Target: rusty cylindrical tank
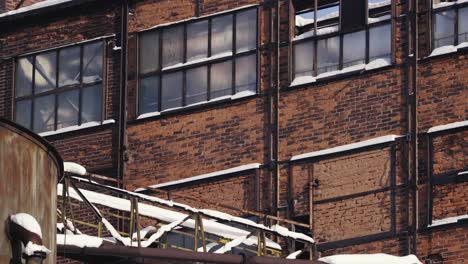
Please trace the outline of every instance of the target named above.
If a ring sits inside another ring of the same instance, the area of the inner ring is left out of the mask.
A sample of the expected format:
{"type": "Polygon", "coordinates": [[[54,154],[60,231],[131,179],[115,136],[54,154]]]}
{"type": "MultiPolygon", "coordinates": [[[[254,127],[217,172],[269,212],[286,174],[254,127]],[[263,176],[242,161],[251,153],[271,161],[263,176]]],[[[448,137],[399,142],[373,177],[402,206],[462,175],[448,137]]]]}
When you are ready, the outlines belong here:
{"type": "Polygon", "coordinates": [[[58,179],[63,175],[63,162],[55,149],[46,141],[36,134],[10,121],[0,118],[0,263],[9,263],[12,253],[11,245],[5,230],[6,220],[10,214],[25,213],[32,215],[41,226],[44,246],[52,251],[43,263],[52,264],[56,262],[55,244],[56,236],[56,217],[57,199],[56,188],[58,179]]]}

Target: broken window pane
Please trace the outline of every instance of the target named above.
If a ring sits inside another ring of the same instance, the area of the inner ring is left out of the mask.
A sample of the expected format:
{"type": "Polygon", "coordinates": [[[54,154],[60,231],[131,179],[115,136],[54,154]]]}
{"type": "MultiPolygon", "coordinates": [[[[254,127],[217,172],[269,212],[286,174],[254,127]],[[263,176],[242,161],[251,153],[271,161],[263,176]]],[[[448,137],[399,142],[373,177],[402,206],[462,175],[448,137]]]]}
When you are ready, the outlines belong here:
{"type": "Polygon", "coordinates": [[[313,63],[314,41],[308,41],[306,42],[302,42],[294,45],[294,77],[307,76],[313,76],[313,63]]]}
{"type": "Polygon", "coordinates": [[[226,95],[232,95],[232,61],[228,61],[226,62],[219,63],[211,65],[211,72],[210,76],[211,76],[210,84],[211,92],[210,97],[211,99],[219,97],[226,95]]]}
{"type": "Polygon", "coordinates": [[[54,109],[55,111],[55,95],[49,95],[47,96],[38,97],[34,102],[34,111],[33,128],[34,132],[38,133],[48,131],[54,130],[55,114],[54,109]]]}
{"type": "Polygon", "coordinates": [[[16,102],[15,109],[15,122],[29,129],[30,129],[31,123],[31,100],[24,100],[16,102]]]}
{"type": "Polygon", "coordinates": [[[102,102],[102,85],[98,84],[90,87],[83,88],[82,93],[82,106],[81,119],[81,123],[84,123],[94,121],[99,121],[103,118],[101,116],[102,106],[101,108],[102,102]]]}
{"type": "Polygon", "coordinates": [[[187,61],[190,61],[202,58],[206,58],[208,54],[208,20],[204,20],[199,22],[193,23],[187,25],[187,61]]]}
{"type": "Polygon", "coordinates": [[[139,114],[141,114],[158,111],[158,102],[159,80],[159,76],[153,76],[141,79],[140,80],[138,93],[139,103],[139,114]]]}
{"type": "Polygon", "coordinates": [[[360,31],[358,32],[352,33],[344,35],[343,40],[343,68],[359,64],[365,63],[365,55],[366,39],[366,35],[365,31],[360,31]]]}
{"type": "Polygon", "coordinates": [[[155,71],[159,69],[159,35],[158,31],[152,31],[144,33],[140,37],[139,68],[140,74],[144,74],[155,71]]]}
{"type": "Polygon", "coordinates": [[[184,30],[183,26],[175,26],[163,30],[163,54],[162,67],[165,67],[184,62],[183,61],[183,54],[184,30]]]}
{"type": "Polygon", "coordinates": [[[166,74],[162,76],[162,106],[162,110],[165,110],[182,106],[182,96],[183,76],[182,72],[177,72],[173,73],[166,74]]]}
{"type": "Polygon", "coordinates": [[[237,53],[250,50],[256,49],[257,37],[257,27],[256,29],[257,21],[257,13],[256,9],[252,9],[247,11],[241,12],[236,15],[236,51],[237,53]]]}
{"type": "Polygon", "coordinates": [[[31,95],[32,91],[32,78],[33,72],[32,57],[24,57],[26,58],[22,58],[17,61],[16,74],[16,81],[15,86],[16,84],[16,97],[31,95]]]}
{"type": "Polygon", "coordinates": [[[433,25],[434,36],[433,37],[433,43],[434,47],[432,48],[437,48],[443,46],[450,45],[454,45],[454,36],[455,14],[455,10],[449,10],[447,11],[439,12],[434,14],[433,25]]]}
{"type": "Polygon", "coordinates": [[[57,129],[74,125],[78,125],[79,101],[79,90],[73,90],[58,94],[57,124],[57,129]]]}
{"type": "Polygon", "coordinates": [[[59,87],[67,85],[78,84],[80,81],[80,49],[79,45],[74,47],[66,48],[59,51],[59,87]]]}
{"type": "Polygon", "coordinates": [[[256,92],[257,70],[256,72],[257,66],[256,56],[257,55],[253,54],[248,56],[243,56],[236,59],[236,78],[235,82],[236,88],[235,92],[248,91],[256,92]]]}
{"type": "Polygon", "coordinates": [[[212,37],[211,42],[212,40],[211,47],[212,47],[211,56],[224,53],[231,53],[232,51],[232,21],[233,15],[227,15],[225,16],[217,17],[212,19],[212,37]]]}
{"type": "Polygon", "coordinates": [[[458,43],[467,42],[468,40],[468,7],[463,8],[459,9],[458,20],[458,43]]]}
{"type": "Polygon", "coordinates": [[[391,25],[389,24],[370,28],[369,33],[369,62],[379,58],[386,59],[390,61],[391,59],[391,25]]]}
{"type": "Polygon", "coordinates": [[[186,71],[186,104],[188,105],[208,100],[207,99],[207,66],[204,66],[192,69],[186,71]]]}
{"type": "Polygon", "coordinates": [[[103,80],[102,79],[102,66],[103,54],[102,56],[103,48],[103,42],[99,41],[101,42],[97,42],[90,44],[88,44],[83,47],[83,69],[82,73],[83,75],[83,83],[91,83],[103,80]]]}
{"type": "Polygon", "coordinates": [[[49,52],[43,53],[36,56],[35,67],[35,94],[39,93],[56,88],[56,51],[51,51],[49,52]]]}
{"type": "Polygon", "coordinates": [[[339,64],[339,51],[340,41],[338,36],[330,38],[321,40],[318,41],[317,60],[317,66],[318,74],[335,70],[338,70],[339,64]]]}

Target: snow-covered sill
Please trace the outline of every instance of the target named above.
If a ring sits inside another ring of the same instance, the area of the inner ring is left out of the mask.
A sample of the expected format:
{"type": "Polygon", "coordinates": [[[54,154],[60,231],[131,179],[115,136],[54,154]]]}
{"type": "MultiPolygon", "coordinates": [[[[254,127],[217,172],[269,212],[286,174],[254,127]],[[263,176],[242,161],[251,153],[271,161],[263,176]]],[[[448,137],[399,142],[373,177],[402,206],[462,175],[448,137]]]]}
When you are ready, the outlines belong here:
{"type": "MultiPolygon", "coordinates": [[[[260,168],[261,164],[259,163],[251,163],[253,164],[249,164],[235,167],[228,169],[223,170],[209,173],[191,177],[185,178],[180,180],[172,181],[154,185],[149,186],[149,187],[154,188],[159,188],[178,185],[182,184],[211,178],[215,177],[219,177],[225,175],[241,172],[249,170],[256,169],[260,168]]],[[[139,192],[147,190],[148,189],[143,188],[139,188],[135,190],[135,192],[139,192]]]]}
{"type": "Polygon", "coordinates": [[[468,42],[462,42],[456,46],[452,45],[450,45],[439,47],[433,50],[429,56],[427,57],[433,57],[457,52],[459,50],[468,48],[468,42]]]}
{"type": "Polygon", "coordinates": [[[468,126],[468,120],[464,120],[466,121],[461,121],[447,124],[443,125],[435,126],[428,129],[427,133],[429,134],[453,129],[458,128],[464,127],[468,126]]]}
{"type": "Polygon", "coordinates": [[[354,150],[372,146],[393,142],[398,138],[403,137],[398,135],[387,135],[385,136],[379,137],[363,141],[326,149],[324,149],[317,151],[302,154],[293,156],[290,160],[292,161],[299,160],[316,157],[339,153],[354,150]]]}
{"type": "Polygon", "coordinates": [[[388,66],[392,64],[390,60],[386,59],[377,59],[366,64],[361,64],[355,65],[338,70],[322,73],[315,77],[311,76],[304,76],[296,77],[291,83],[289,87],[292,87],[315,82],[319,81],[323,79],[328,79],[332,77],[337,77],[345,74],[349,74],[359,72],[363,72],[372,70],[388,66]]]}
{"type": "Polygon", "coordinates": [[[468,220],[468,214],[465,215],[464,215],[453,217],[443,218],[445,219],[434,220],[433,219],[432,224],[428,225],[429,228],[439,226],[451,224],[457,223],[457,222],[465,220],[465,221],[468,220]]]}
{"type": "Polygon", "coordinates": [[[208,101],[204,101],[188,105],[181,107],[172,108],[164,110],[160,112],[156,111],[155,112],[151,112],[139,115],[136,120],[144,119],[156,116],[164,115],[166,113],[171,113],[175,111],[182,110],[187,110],[193,108],[193,107],[209,105],[216,102],[225,100],[227,101],[231,101],[239,99],[254,96],[258,93],[251,91],[243,91],[237,93],[233,95],[229,95],[215,98],[208,101]]]}
{"type": "Polygon", "coordinates": [[[449,2],[441,2],[436,4],[434,3],[433,5],[433,9],[437,9],[449,6],[457,5],[458,4],[467,3],[468,1],[468,0],[457,0],[459,1],[449,2]]]}
{"type": "Polygon", "coordinates": [[[39,136],[45,137],[48,136],[65,133],[68,132],[80,130],[92,127],[95,127],[107,124],[115,123],[115,119],[109,119],[101,122],[94,121],[90,122],[84,123],[80,125],[71,126],[59,129],[54,131],[50,131],[39,133],[39,136]]]}

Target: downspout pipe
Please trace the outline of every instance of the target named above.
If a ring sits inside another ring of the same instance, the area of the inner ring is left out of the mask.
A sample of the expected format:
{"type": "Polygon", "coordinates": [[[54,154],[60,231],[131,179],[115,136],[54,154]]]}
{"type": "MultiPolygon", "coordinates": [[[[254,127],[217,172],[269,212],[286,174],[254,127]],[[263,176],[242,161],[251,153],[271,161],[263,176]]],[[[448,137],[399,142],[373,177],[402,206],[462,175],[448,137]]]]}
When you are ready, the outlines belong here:
{"type": "Polygon", "coordinates": [[[419,188],[418,183],[419,179],[418,142],[418,124],[417,120],[418,116],[417,109],[418,101],[417,97],[418,85],[418,59],[419,55],[418,22],[418,0],[413,0],[412,24],[413,24],[412,36],[413,42],[412,75],[412,126],[412,156],[413,164],[412,168],[413,180],[413,221],[413,243],[412,247],[414,256],[417,254],[417,234],[419,226],[419,219],[418,215],[419,209],[419,188]]]}
{"type": "Polygon", "coordinates": [[[280,0],[277,0],[276,3],[276,61],[276,70],[274,96],[274,129],[275,127],[274,136],[275,146],[274,150],[275,170],[275,203],[276,213],[278,217],[279,215],[278,209],[280,202],[280,195],[279,191],[280,181],[279,155],[279,107],[280,85],[280,25],[281,21],[280,8],[280,0]]]}
{"type": "Polygon", "coordinates": [[[120,102],[119,106],[118,147],[118,161],[117,165],[118,175],[117,187],[122,188],[125,171],[125,165],[127,152],[127,137],[126,133],[127,113],[127,106],[126,102],[127,94],[127,73],[128,51],[128,0],[121,0],[121,28],[120,37],[121,47],[120,88],[119,100],[120,102]]]}

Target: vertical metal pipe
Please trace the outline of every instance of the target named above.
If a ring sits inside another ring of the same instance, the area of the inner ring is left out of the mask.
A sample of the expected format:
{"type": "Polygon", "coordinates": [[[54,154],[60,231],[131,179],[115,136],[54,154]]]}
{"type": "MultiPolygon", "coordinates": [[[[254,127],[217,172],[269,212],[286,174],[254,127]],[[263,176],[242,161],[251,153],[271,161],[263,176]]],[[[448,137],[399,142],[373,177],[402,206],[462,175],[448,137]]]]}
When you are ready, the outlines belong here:
{"type": "Polygon", "coordinates": [[[118,161],[117,165],[118,173],[118,187],[121,188],[123,184],[122,182],[125,172],[125,165],[126,145],[127,141],[126,136],[126,128],[127,114],[126,116],[127,108],[126,102],[127,94],[127,67],[128,51],[127,47],[128,41],[128,0],[121,0],[121,51],[120,84],[120,93],[119,97],[120,101],[119,108],[119,119],[118,146],[118,161]]]}
{"type": "Polygon", "coordinates": [[[274,121],[275,133],[274,131],[275,141],[274,155],[275,163],[275,196],[275,207],[277,216],[279,216],[278,209],[280,201],[280,195],[279,191],[280,181],[280,170],[278,162],[279,160],[279,99],[280,93],[279,95],[280,85],[280,31],[281,20],[280,9],[280,1],[278,0],[276,8],[276,16],[277,20],[276,25],[276,68],[275,97],[275,103],[274,121]]]}
{"type": "Polygon", "coordinates": [[[419,225],[419,219],[418,215],[419,207],[419,187],[418,183],[419,179],[418,174],[419,174],[418,149],[418,125],[417,121],[418,115],[417,110],[418,98],[417,100],[418,78],[418,63],[419,51],[418,47],[419,43],[418,38],[418,0],[414,0],[413,9],[413,30],[412,32],[413,46],[412,85],[412,106],[413,104],[412,111],[412,138],[413,150],[412,155],[413,165],[412,169],[414,183],[413,181],[413,254],[417,255],[417,233],[419,225]]]}

